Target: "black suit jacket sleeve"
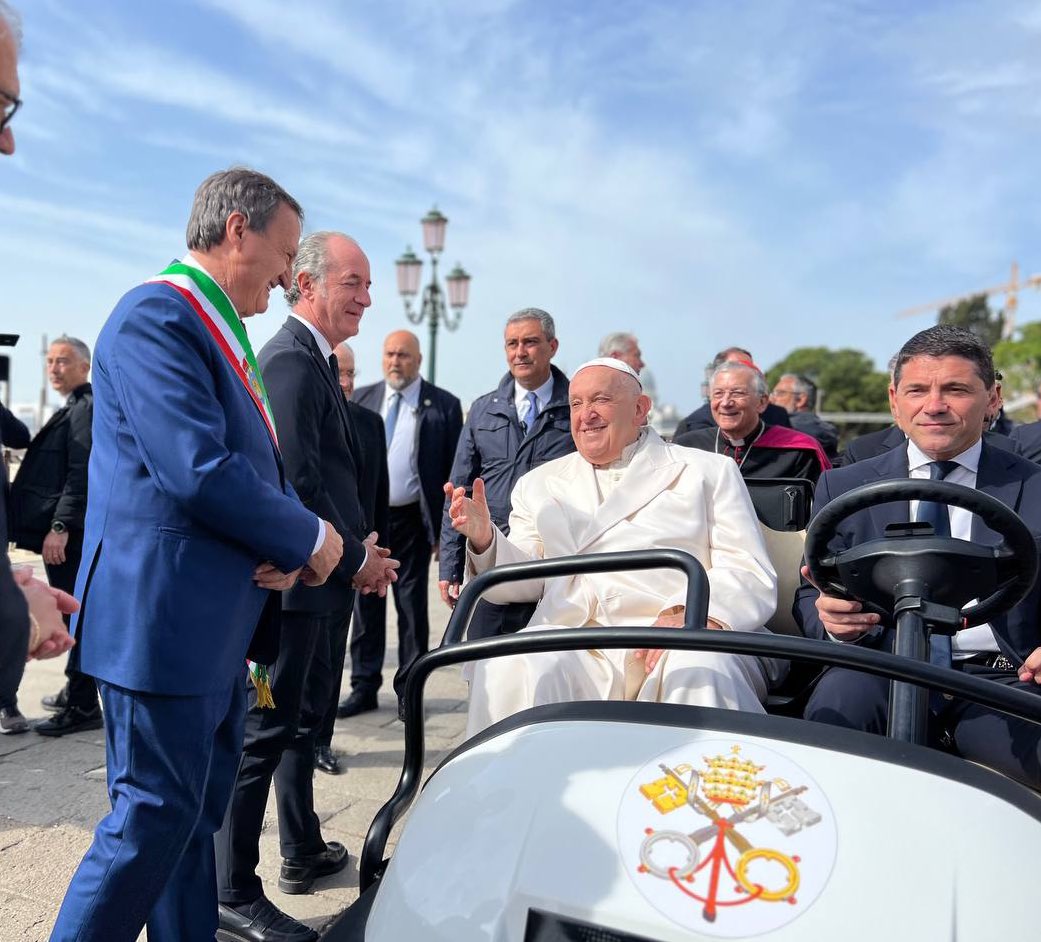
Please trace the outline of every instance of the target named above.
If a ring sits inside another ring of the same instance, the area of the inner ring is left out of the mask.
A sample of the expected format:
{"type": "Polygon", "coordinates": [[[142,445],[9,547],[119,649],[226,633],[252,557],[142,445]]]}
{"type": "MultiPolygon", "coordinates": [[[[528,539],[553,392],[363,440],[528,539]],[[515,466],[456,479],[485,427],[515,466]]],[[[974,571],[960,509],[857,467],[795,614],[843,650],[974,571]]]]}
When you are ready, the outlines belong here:
{"type": "Polygon", "coordinates": [[[31,438],[29,430],[7,407],[0,403],[0,444],[14,449],[23,449],[28,447],[31,438]]]}
{"type": "MultiPolygon", "coordinates": [[[[448,511],[448,502],[446,498],[444,505],[440,544],[439,577],[452,583],[462,581],[465,558],[465,538],[453,528],[448,511]]],[[[465,487],[469,491],[481,469],[481,457],[474,440],[472,426],[469,421],[463,427],[459,438],[449,479],[455,487],[465,487]]]]}
{"type": "Polygon", "coordinates": [[[87,499],[88,467],[92,441],[92,400],[87,396],[74,404],[69,408],[65,482],[54,513],[54,519],[59,520],[71,529],[83,530],[87,499]]]}
{"type": "Polygon", "coordinates": [[[335,527],[344,540],[344,553],[336,571],[350,582],[364,561],[366,550],[352,530],[328,492],[324,483],[320,459],[322,450],[321,431],[331,398],[320,394],[325,391],[315,385],[325,381],[305,350],[284,349],[273,353],[264,363],[263,377],[274,415],[279,444],[287,477],[305,507],[335,527]]]}

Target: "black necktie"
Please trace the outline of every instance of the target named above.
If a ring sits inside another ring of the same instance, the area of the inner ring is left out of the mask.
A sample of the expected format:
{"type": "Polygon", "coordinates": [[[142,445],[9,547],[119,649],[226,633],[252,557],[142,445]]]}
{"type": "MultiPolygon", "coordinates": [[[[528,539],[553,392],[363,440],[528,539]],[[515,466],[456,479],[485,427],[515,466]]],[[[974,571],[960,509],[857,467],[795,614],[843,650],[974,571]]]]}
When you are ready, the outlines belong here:
{"type": "Polygon", "coordinates": [[[335,354],[329,354],[328,361],[334,385],[336,391],[339,408],[347,430],[348,446],[357,464],[359,458],[353,421],[349,410],[346,406],[346,399],[339,384],[339,365],[335,354]]]}
{"type": "MultiPolygon", "coordinates": [[[[929,501],[920,501],[917,510],[917,522],[927,522],[932,524],[935,535],[939,537],[951,537],[951,532],[948,505],[929,501]]],[[[937,666],[952,667],[952,637],[948,635],[932,634],[929,640],[929,662],[937,666]]],[[[934,461],[929,464],[930,480],[942,481],[959,466],[955,461],[934,461]]],[[[930,696],[930,705],[934,712],[939,712],[943,705],[943,698],[934,691],[930,696]]]]}

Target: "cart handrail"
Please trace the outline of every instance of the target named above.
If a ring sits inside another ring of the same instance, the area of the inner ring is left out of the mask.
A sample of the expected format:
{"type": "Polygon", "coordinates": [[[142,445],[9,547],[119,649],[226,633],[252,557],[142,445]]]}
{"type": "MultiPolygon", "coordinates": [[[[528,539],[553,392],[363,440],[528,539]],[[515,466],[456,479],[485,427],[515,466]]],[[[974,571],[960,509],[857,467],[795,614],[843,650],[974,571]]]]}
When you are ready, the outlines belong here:
{"type": "Polygon", "coordinates": [[[444,647],[460,643],[477,603],[486,591],[504,582],[522,581],[531,578],[550,578],[620,571],[637,571],[666,568],[680,570],[688,576],[685,606],[685,628],[704,627],[707,621],[709,582],[704,568],[692,554],[684,550],[660,548],[606,553],[565,556],[500,565],[481,573],[465,585],[454,608],[440,646],[444,647]]]}

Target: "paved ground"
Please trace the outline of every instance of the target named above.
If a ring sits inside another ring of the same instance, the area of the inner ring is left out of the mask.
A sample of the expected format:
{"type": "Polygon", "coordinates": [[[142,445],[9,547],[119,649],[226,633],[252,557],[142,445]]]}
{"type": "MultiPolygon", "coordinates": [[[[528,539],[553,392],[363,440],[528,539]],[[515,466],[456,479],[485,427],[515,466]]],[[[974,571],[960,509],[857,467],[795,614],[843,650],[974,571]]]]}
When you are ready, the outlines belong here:
{"type": "MultiPolygon", "coordinates": [[[[0,736],[0,942],[46,940],[69,879],[90,842],[95,823],[109,810],[105,786],[105,760],[102,730],[51,740],[31,732],[16,736],[0,736]]],[[[325,838],[344,842],[352,855],[351,866],[341,874],[318,882],[313,895],[283,896],[277,889],[279,858],[276,817],[273,802],[269,806],[261,848],[260,872],[272,900],[281,908],[319,930],[358,896],[356,858],[372,817],[396,785],[402,755],[403,727],[396,717],[396,702],[390,683],[396,663],[396,628],[392,604],[388,628],[390,645],[378,711],[338,722],[333,747],[346,761],[350,771],[336,778],[316,772],[315,799],[325,838]]],[[[428,768],[461,740],[465,717],[465,686],[457,670],[445,670],[432,677],[427,687],[428,768]]],[[[63,683],[63,660],[30,663],[20,693],[20,708],[31,721],[45,717],[39,697],[57,691],[63,683]]],[[[447,610],[436,596],[436,575],[432,571],[431,636],[439,640],[447,621],[447,610]]]]}

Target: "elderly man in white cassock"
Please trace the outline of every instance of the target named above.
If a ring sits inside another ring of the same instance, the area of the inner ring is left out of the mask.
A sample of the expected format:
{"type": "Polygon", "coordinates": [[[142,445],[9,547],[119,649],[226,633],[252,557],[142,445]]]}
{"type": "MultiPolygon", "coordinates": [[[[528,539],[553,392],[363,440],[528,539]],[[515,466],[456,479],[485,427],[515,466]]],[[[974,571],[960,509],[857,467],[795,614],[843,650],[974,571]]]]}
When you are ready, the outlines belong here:
{"type": "MultiPolygon", "coordinates": [[[[651,405],[634,370],[617,359],[597,358],[578,368],[570,383],[571,430],[578,451],[529,471],[514,487],[508,539],[491,523],[481,478],[474,482],[472,498],[447,483],[452,525],[467,537],[467,574],[469,578],[496,565],[566,555],[657,548],[688,550],[706,569],[711,589],[707,627],[725,630],[760,631],[776,606],[776,577],[764,547],[749,496],[733,460],[667,443],[644,423],[651,405]]],[[[751,656],[675,650],[594,650],[512,656],[477,662],[471,679],[468,736],[519,710],[542,704],[584,700],[620,699],[689,704],[762,712],[768,684],[778,665],[751,656]]],[[[684,621],[685,575],[672,570],[598,574],[510,583],[496,587],[486,595],[492,602],[539,602],[527,628],[633,626],[681,627],[684,621]]]]}

